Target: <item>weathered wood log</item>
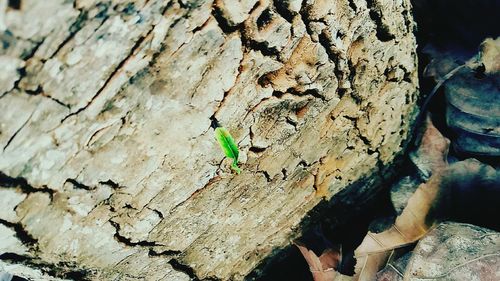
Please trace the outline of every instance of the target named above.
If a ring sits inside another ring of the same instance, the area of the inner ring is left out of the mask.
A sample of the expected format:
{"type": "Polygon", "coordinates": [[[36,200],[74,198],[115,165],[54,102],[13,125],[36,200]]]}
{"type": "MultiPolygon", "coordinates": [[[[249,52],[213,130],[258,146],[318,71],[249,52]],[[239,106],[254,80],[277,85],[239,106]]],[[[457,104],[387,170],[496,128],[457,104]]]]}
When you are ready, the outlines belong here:
{"type": "Polygon", "coordinates": [[[417,85],[415,41],[409,0],[270,1],[266,0],[127,1],[75,0],[19,0],[0,2],[0,113],[0,169],[2,176],[0,222],[25,239],[25,248],[0,248],[4,261],[14,262],[16,254],[33,266],[53,264],[52,275],[70,279],[78,271],[82,278],[97,280],[183,280],[193,278],[242,279],[271,252],[289,244],[290,239],[300,234],[300,222],[314,206],[364,177],[369,177],[388,165],[402,149],[416,114],[417,85]],[[214,138],[215,125],[227,127],[239,145],[241,174],[234,174],[214,138]]]}

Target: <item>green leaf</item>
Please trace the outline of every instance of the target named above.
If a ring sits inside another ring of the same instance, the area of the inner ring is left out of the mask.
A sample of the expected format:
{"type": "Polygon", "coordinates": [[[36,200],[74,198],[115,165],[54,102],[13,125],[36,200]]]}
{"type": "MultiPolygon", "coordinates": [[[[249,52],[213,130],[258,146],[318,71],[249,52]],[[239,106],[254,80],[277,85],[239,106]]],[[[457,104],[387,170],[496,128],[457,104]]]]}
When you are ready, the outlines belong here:
{"type": "Polygon", "coordinates": [[[233,162],[231,166],[238,174],[241,172],[241,169],[237,166],[238,162],[239,151],[234,139],[231,135],[226,129],[222,127],[219,127],[215,129],[215,136],[221,148],[226,156],[227,157],[233,159],[233,162]]]}

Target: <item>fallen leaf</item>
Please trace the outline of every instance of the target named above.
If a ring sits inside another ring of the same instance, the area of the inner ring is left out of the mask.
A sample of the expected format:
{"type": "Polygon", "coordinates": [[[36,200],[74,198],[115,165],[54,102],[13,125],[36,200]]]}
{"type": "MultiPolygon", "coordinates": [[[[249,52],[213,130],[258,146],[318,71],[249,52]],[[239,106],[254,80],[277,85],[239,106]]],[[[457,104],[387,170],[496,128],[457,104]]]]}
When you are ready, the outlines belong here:
{"type": "Polygon", "coordinates": [[[406,253],[399,258],[395,259],[394,261],[388,262],[388,265],[382,270],[377,273],[376,278],[377,281],[403,281],[404,274],[412,254],[412,251],[406,253]]]}
{"type": "Polygon", "coordinates": [[[431,209],[438,192],[441,180],[442,171],[448,166],[447,159],[450,141],[442,135],[432,122],[430,116],[427,114],[424,132],[421,139],[419,147],[415,152],[410,154],[411,159],[425,178],[430,178],[428,182],[420,185],[409,199],[407,205],[391,227],[387,230],[380,233],[368,232],[361,244],[354,252],[356,260],[355,274],[356,280],[373,280],[375,276],[380,269],[384,268],[387,263],[398,257],[405,252],[401,249],[412,244],[424,236],[433,225],[434,221],[425,219],[431,209]]]}
{"type": "Polygon", "coordinates": [[[500,271],[500,233],[473,225],[453,222],[444,222],[435,228],[422,239],[418,242],[408,263],[405,267],[403,280],[447,280],[452,281],[457,280],[498,280],[498,275],[500,271]]]}
{"type": "Polygon", "coordinates": [[[398,256],[402,253],[401,249],[414,243],[426,234],[430,228],[434,225],[434,220],[428,220],[427,215],[432,208],[439,189],[442,178],[441,174],[447,167],[447,157],[450,141],[443,136],[432,123],[430,117],[427,116],[425,129],[419,147],[413,156],[412,159],[423,173],[428,176],[432,175],[427,183],[421,184],[409,199],[407,204],[403,211],[396,219],[394,224],[387,230],[380,233],[368,232],[361,244],[355,251],[355,257],[357,261],[355,269],[355,276],[356,280],[373,280],[380,269],[384,268],[387,263],[398,256]]]}
{"type": "Polygon", "coordinates": [[[419,147],[413,151],[409,153],[409,158],[418,170],[418,174],[413,174],[402,178],[393,185],[391,189],[391,200],[398,215],[402,213],[407,204],[409,199],[421,183],[428,180],[431,175],[436,171],[444,169],[448,165],[447,158],[450,142],[447,138],[443,136],[437,128],[433,124],[430,117],[430,114],[427,114],[423,129],[421,133],[419,133],[419,147]]]}
{"type": "Polygon", "coordinates": [[[425,125],[425,130],[422,136],[418,149],[410,154],[410,158],[417,167],[424,177],[427,180],[433,172],[443,169],[448,165],[447,158],[450,142],[450,140],[443,136],[437,128],[433,124],[429,115],[427,115],[425,125]]]}
{"type": "Polygon", "coordinates": [[[397,252],[396,250],[412,244],[424,236],[435,223],[433,219],[428,219],[427,215],[433,206],[434,200],[437,196],[439,190],[441,179],[441,174],[436,172],[427,183],[421,184],[409,200],[407,206],[396,220],[392,227],[385,231],[380,233],[376,233],[368,232],[361,244],[355,251],[355,255],[357,262],[355,270],[357,280],[372,280],[378,271],[383,268],[386,264],[397,252]]]}
{"type": "Polygon", "coordinates": [[[459,197],[468,192],[470,200],[475,202],[477,208],[490,217],[499,208],[494,206],[494,202],[488,202],[487,198],[498,198],[500,182],[500,173],[493,168],[474,159],[468,159],[453,164],[445,168],[436,170],[427,183],[421,184],[409,200],[406,207],[390,229],[380,233],[368,232],[361,244],[355,251],[355,256],[357,260],[355,271],[355,280],[373,280],[377,272],[384,267],[392,258],[397,257],[401,249],[414,243],[420,239],[432,228],[440,222],[451,217],[464,220],[464,215],[457,211],[464,207],[468,199],[459,197]],[[487,202],[493,206],[478,206],[482,202],[487,202]]]}
{"type": "Polygon", "coordinates": [[[293,243],[298,247],[298,248],[304,257],[309,266],[311,272],[315,281],[343,281],[352,280],[352,277],[340,274],[336,269],[337,269],[341,261],[342,256],[340,247],[337,249],[325,249],[319,258],[312,250],[308,249],[305,245],[297,241],[293,243]]]}

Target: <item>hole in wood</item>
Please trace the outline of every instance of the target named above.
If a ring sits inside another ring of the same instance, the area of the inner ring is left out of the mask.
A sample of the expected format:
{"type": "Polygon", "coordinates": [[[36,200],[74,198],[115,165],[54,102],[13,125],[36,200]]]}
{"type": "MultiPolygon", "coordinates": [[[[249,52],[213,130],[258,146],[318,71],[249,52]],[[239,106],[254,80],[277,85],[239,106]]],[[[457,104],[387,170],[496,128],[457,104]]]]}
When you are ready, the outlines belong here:
{"type": "Polygon", "coordinates": [[[8,7],[9,7],[16,10],[20,10],[21,8],[21,0],[9,0],[8,3],[8,7]]]}

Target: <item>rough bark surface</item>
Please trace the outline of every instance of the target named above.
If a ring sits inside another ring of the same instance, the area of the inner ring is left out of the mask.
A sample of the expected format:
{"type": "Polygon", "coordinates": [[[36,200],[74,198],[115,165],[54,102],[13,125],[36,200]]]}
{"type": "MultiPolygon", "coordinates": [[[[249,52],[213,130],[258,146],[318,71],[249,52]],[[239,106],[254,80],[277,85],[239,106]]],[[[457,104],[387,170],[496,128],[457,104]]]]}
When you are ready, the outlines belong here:
{"type": "Polygon", "coordinates": [[[276,1],[180,0],[176,1],[28,0],[0,1],[0,176],[0,227],[0,258],[3,264],[21,263],[35,268],[33,273],[56,278],[106,280],[182,280],[210,278],[240,280],[275,249],[283,247],[300,232],[299,223],[313,207],[363,177],[368,177],[390,163],[402,147],[416,113],[417,85],[415,43],[409,0],[290,0],[276,1]],[[232,133],[240,148],[241,175],[234,175],[213,137],[214,124],[222,124],[232,133]]]}

